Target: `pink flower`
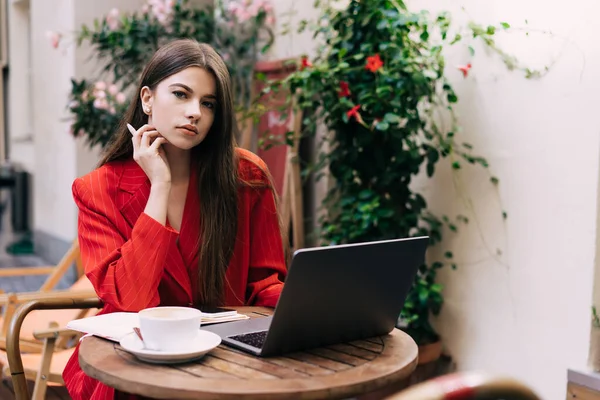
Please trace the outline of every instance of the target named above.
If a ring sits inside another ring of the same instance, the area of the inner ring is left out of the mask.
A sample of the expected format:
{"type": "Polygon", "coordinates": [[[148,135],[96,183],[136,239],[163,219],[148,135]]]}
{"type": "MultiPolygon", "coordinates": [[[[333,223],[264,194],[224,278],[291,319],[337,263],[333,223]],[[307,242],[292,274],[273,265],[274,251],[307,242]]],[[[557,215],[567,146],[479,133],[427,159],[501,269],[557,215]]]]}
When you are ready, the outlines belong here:
{"type": "Polygon", "coordinates": [[[469,63],[465,65],[461,65],[457,66],[457,70],[458,69],[463,73],[463,77],[467,77],[469,72],[472,67],[473,66],[469,63]]]}
{"type": "Polygon", "coordinates": [[[124,93],[120,92],[118,93],[117,93],[115,97],[115,101],[119,104],[121,104],[125,103],[126,99],[126,97],[124,93]]]}
{"type": "Polygon", "coordinates": [[[102,99],[106,98],[106,92],[103,90],[98,90],[94,91],[94,96],[97,98],[102,99]]]}
{"type": "Polygon", "coordinates": [[[236,14],[238,21],[243,23],[251,18],[251,15],[247,10],[243,9],[238,9],[237,13],[236,14]]]}
{"type": "Polygon", "coordinates": [[[110,95],[114,96],[118,93],[119,93],[118,87],[114,84],[112,84],[108,87],[108,91],[110,95]]]}
{"type": "Polygon", "coordinates": [[[227,7],[228,11],[233,14],[235,15],[238,11],[240,9],[240,5],[234,2],[230,2],[227,7]]]}
{"type": "Polygon", "coordinates": [[[105,98],[98,98],[94,100],[93,105],[96,109],[106,110],[108,107],[108,103],[105,98]]]}
{"type": "Polygon", "coordinates": [[[62,34],[59,33],[54,31],[47,31],[46,33],[46,37],[50,40],[51,46],[56,49],[59,46],[61,38],[62,38],[62,34]]]}
{"type": "Polygon", "coordinates": [[[264,10],[268,13],[273,11],[273,6],[271,2],[267,0],[264,0],[262,4],[264,10]]]}
{"type": "Polygon", "coordinates": [[[107,86],[106,83],[102,81],[95,82],[94,89],[98,91],[102,91],[106,90],[107,86]]]}
{"type": "Polygon", "coordinates": [[[119,26],[119,11],[117,8],[113,8],[108,14],[106,18],[106,22],[110,30],[116,30],[119,26]]]}
{"type": "Polygon", "coordinates": [[[267,25],[274,25],[275,23],[275,17],[272,15],[268,15],[265,21],[267,25]]]}
{"type": "Polygon", "coordinates": [[[255,17],[257,16],[261,8],[261,6],[259,3],[255,3],[251,5],[247,10],[250,15],[250,16],[255,17]]]}
{"type": "Polygon", "coordinates": [[[161,24],[166,26],[170,21],[171,16],[173,12],[174,2],[173,0],[148,0],[148,8],[152,13],[153,15],[161,24]]]}
{"type": "Polygon", "coordinates": [[[82,92],[81,97],[82,101],[84,101],[84,102],[88,100],[88,91],[86,90],[82,92]]]}

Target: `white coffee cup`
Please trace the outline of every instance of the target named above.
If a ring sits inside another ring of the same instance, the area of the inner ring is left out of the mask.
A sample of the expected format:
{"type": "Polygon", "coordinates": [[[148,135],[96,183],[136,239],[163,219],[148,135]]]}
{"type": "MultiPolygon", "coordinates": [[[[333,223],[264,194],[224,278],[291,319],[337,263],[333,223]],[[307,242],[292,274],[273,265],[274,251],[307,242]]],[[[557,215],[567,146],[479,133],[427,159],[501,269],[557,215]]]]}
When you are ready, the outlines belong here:
{"type": "Polygon", "coordinates": [[[142,310],[138,313],[140,328],[144,343],[145,348],[149,350],[162,351],[174,351],[174,352],[187,350],[192,342],[198,335],[201,323],[201,311],[195,308],[181,307],[156,307],[142,310]]]}

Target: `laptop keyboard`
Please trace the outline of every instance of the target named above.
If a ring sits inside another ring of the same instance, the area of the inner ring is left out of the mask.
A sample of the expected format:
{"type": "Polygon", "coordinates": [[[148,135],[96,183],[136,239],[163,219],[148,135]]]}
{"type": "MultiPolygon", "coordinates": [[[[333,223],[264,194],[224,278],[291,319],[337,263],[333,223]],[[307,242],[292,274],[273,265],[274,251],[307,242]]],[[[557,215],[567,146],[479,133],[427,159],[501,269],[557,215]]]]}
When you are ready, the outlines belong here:
{"type": "Polygon", "coordinates": [[[229,336],[229,338],[243,343],[261,349],[265,341],[268,331],[264,330],[266,331],[261,331],[244,334],[232,336],[229,336]]]}

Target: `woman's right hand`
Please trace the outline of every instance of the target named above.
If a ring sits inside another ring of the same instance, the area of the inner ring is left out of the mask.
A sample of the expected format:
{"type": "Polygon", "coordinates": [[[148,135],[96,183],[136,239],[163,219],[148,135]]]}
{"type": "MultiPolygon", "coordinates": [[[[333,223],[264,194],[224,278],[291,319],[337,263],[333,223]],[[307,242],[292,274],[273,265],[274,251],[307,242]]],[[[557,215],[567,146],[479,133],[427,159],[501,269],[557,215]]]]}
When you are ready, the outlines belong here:
{"type": "Polygon", "coordinates": [[[159,132],[152,127],[146,124],[137,130],[127,123],[127,127],[132,134],[133,152],[133,157],[137,164],[141,167],[148,177],[152,185],[166,183],[171,184],[171,174],[169,165],[164,150],[160,145],[166,143],[166,139],[160,136],[159,132]]]}

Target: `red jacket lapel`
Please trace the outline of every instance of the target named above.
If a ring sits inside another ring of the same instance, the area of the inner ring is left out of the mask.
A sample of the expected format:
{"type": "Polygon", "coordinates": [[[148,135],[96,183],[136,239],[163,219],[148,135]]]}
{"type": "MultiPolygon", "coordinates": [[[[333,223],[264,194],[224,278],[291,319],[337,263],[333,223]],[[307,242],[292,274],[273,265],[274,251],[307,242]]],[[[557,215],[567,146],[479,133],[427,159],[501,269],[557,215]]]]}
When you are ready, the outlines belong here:
{"type": "MultiPolygon", "coordinates": [[[[132,229],[145,207],[149,197],[151,185],[145,173],[135,161],[127,161],[122,164],[123,169],[119,181],[119,191],[117,195],[117,207],[132,229]]],[[[193,298],[190,277],[179,250],[176,247],[169,253],[173,255],[168,257],[165,271],[172,277],[174,282],[182,288],[188,295],[191,302],[193,298]]]]}

